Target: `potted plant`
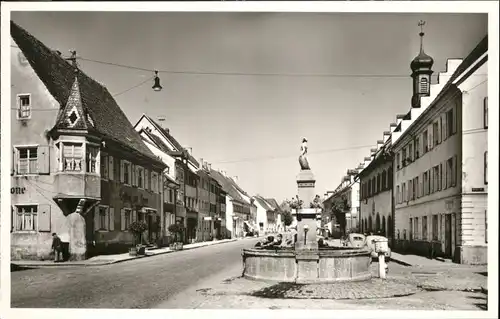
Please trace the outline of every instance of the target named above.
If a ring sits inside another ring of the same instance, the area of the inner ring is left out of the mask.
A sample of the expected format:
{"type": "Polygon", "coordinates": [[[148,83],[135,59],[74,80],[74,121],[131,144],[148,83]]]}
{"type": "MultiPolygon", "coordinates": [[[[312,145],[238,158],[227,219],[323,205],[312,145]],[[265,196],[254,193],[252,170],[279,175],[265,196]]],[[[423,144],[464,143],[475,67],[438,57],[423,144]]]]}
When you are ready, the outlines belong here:
{"type": "Polygon", "coordinates": [[[172,237],[171,238],[170,248],[173,250],[182,250],[183,246],[182,240],[182,236],[184,229],[183,225],[179,224],[173,224],[168,227],[168,231],[170,232],[172,237]]]}
{"type": "Polygon", "coordinates": [[[134,239],[134,246],[130,248],[129,254],[132,256],[140,255],[144,255],[145,253],[145,248],[142,244],[142,236],[143,232],[147,229],[147,226],[145,222],[141,221],[136,221],[132,223],[131,223],[129,227],[129,231],[133,233],[134,239]]]}

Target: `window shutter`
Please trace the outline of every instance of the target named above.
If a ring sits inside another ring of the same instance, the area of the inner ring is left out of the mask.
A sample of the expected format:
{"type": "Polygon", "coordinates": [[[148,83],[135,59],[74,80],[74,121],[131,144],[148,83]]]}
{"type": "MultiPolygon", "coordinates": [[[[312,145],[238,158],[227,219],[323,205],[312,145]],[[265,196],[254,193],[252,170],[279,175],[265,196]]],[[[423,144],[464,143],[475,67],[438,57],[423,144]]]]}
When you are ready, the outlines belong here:
{"type": "Polygon", "coordinates": [[[452,160],[452,185],[453,187],[457,185],[458,171],[457,159],[457,155],[455,155],[452,160]]]}
{"type": "Polygon", "coordinates": [[[427,141],[428,145],[428,151],[432,150],[433,146],[433,129],[432,125],[433,124],[429,125],[427,131],[428,137],[427,141]]]}
{"type": "Polygon", "coordinates": [[[144,188],[145,190],[149,190],[149,170],[145,168],[144,171],[144,175],[143,180],[144,188]]]}
{"type": "Polygon", "coordinates": [[[110,231],[114,231],[115,221],[114,209],[115,208],[111,207],[109,209],[109,229],[110,231]]]}
{"type": "Polygon", "coordinates": [[[420,190],[420,197],[424,196],[424,175],[423,172],[420,176],[419,180],[420,180],[419,186],[420,190]]]}
{"type": "Polygon", "coordinates": [[[99,207],[100,206],[96,206],[94,209],[94,230],[99,230],[100,228],[99,207]]]}
{"type": "Polygon", "coordinates": [[[109,156],[108,159],[109,164],[108,165],[108,176],[109,180],[114,180],[114,160],[112,156],[109,156]]]}
{"type": "Polygon", "coordinates": [[[11,170],[11,176],[15,174],[16,156],[16,151],[14,147],[12,149],[12,153],[11,157],[12,155],[11,170]]]}
{"type": "Polygon", "coordinates": [[[38,231],[41,232],[50,232],[51,230],[51,208],[49,204],[43,204],[38,206],[38,231]]]}
{"type": "Polygon", "coordinates": [[[131,215],[132,222],[138,221],[137,220],[137,212],[136,210],[132,210],[132,217],[131,215]]]}
{"type": "MultiPolygon", "coordinates": [[[[453,134],[455,134],[457,130],[457,117],[458,107],[454,107],[453,110],[452,114],[453,118],[453,122],[452,125],[453,123],[452,130],[453,134]]],[[[458,103],[457,104],[458,106],[458,103]]]]}
{"type": "Polygon", "coordinates": [[[132,186],[136,186],[136,177],[135,179],[136,173],[136,166],[132,164],[130,167],[131,167],[131,184],[132,186]]]}
{"type": "Polygon", "coordinates": [[[124,177],[124,162],[122,159],[120,162],[120,179],[121,183],[124,183],[125,182],[124,177]]]}
{"type": "Polygon", "coordinates": [[[13,232],[14,231],[16,219],[15,218],[15,210],[14,206],[11,206],[11,232],[13,232]]]}
{"type": "Polygon", "coordinates": [[[120,210],[121,222],[121,230],[123,231],[127,230],[124,228],[126,227],[125,222],[126,224],[125,217],[125,210],[123,209],[120,210]]]}
{"type": "Polygon", "coordinates": [[[96,173],[102,176],[103,172],[101,172],[101,164],[100,166],[101,160],[101,152],[99,148],[98,148],[94,150],[96,150],[96,154],[92,156],[95,158],[95,169],[96,173]]]}
{"type": "Polygon", "coordinates": [[[433,168],[428,171],[429,173],[429,177],[430,185],[429,194],[433,193],[435,191],[434,186],[434,170],[433,168]]]}
{"type": "Polygon", "coordinates": [[[139,166],[135,165],[137,166],[134,166],[134,178],[135,186],[138,186],[139,182],[138,184],[139,176],[139,166]]]}
{"type": "Polygon", "coordinates": [[[412,180],[409,180],[408,184],[408,188],[407,201],[410,201],[412,198],[413,183],[412,180]]]}
{"type": "Polygon", "coordinates": [[[442,135],[442,141],[445,141],[447,138],[447,119],[446,112],[441,115],[442,127],[441,131],[442,135]]]}
{"type": "Polygon", "coordinates": [[[441,143],[442,141],[442,136],[441,132],[442,130],[442,117],[441,115],[437,122],[437,132],[438,136],[437,137],[438,143],[441,143]]]}
{"type": "Polygon", "coordinates": [[[38,162],[38,173],[44,175],[50,174],[50,150],[48,145],[40,145],[37,150],[38,162]]]}

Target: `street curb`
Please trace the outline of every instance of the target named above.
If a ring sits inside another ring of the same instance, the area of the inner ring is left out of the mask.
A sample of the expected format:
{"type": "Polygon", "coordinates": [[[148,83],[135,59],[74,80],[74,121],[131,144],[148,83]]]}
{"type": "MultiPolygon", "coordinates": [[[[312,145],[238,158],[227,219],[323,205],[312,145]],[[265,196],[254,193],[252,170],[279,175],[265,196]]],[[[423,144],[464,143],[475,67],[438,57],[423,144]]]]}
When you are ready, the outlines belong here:
{"type": "MultiPolygon", "coordinates": [[[[151,254],[142,256],[136,256],[120,260],[115,260],[103,262],[89,263],[80,263],[66,264],[62,263],[60,264],[30,265],[25,265],[17,264],[11,261],[11,264],[19,268],[50,268],[76,267],[85,267],[100,266],[120,263],[137,259],[151,257],[177,252],[190,250],[204,247],[223,244],[237,241],[240,240],[236,238],[227,241],[221,242],[219,241],[211,242],[205,245],[199,245],[201,246],[183,248],[182,250],[172,250],[160,252],[155,254],[151,254]]],[[[241,239],[241,240],[245,240],[247,238],[241,239]]]]}
{"type": "Polygon", "coordinates": [[[401,265],[409,267],[412,267],[413,265],[408,263],[401,260],[395,259],[395,258],[391,256],[390,259],[391,262],[394,262],[401,265]]]}

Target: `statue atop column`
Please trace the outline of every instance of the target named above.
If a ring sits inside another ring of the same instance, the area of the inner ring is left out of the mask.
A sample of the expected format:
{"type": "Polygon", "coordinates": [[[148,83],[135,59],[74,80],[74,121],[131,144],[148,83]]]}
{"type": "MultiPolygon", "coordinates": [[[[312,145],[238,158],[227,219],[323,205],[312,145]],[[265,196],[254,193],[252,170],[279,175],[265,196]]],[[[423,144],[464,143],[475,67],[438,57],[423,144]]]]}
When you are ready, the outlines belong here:
{"type": "Polygon", "coordinates": [[[308,147],[307,144],[307,139],[305,138],[303,138],[301,148],[301,153],[299,157],[299,165],[300,163],[301,170],[310,170],[310,167],[307,158],[308,147]]]}

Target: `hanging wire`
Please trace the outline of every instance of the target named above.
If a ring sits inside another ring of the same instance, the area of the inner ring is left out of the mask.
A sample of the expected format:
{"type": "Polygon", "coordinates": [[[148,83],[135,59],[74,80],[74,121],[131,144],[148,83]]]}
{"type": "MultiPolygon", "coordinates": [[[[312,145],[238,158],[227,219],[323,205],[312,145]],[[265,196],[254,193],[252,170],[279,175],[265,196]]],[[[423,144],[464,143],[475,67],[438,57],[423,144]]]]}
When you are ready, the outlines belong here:
{"type": "Polygon", "coordinates": [[[150,77],[143,81],[125,90],[120,92],[113,95],[111,96],[115,97],[119,96],[130,91],[143,85],[148,82],[150,82],[153,78],[154,77],[150,77]]]}
{"type": "MultiPolygon", "coordinates": [[[[337,77],[368,78],[385,77],[389,78],[408,77],[408,75],[370,75],[326,74],[296,74],[274,73],[250,73],[228,72],[201,72],[179,71],[159,70],[155,70],[132,66],[84,58],[82,57],[76,57],[76,59],[113,66],[149,72],[157,71],[160,73],[183,74],[206,75],[257,76],[274,76],[297,77],[337,77]]],[[[275,156],[226,161],[219,161],[213,163],[215,164],[227,164],[234,163],[276,159],[281,158],[288,158],[296,155],[288,155],[284,156],[275,156]]],[[[358,146],[346,148],[323,150],[325,151],[311,152],[311,154],[327,153],[372,147],[374,145],[368,145],[364,146],[358,146]]],[[[143,81],[136,85],[114,95],[115,97],[125,93],[146,83],[153,78],[148,78],[147,80],[143,81]]],[[[443,103],[447,103],[462,92],[458,92],[442,102],[443,103]]],[[[470,89],[466,91],[470,92],[482,84],[488,81],[488,78],[470,89]]],[[[33,109],[31,110],[46,111],[57,111],[57,109],[33,109]]],[[[474,74],[471,76],[484,76],[487,74],[474,74]]],[[[464,131],[462,133],[468,133],[468,131],[475,131],[476,129],[464,131]]],[[[11,47],[19,48],[19,47],[11,45],[11,47]]],[[[12,109],[17,110],[17,108],[13,108],[12,109]]]]}
{"type": "MultiPolygon", "coordinates": [[[[287,158],[296,157],[296,155],[284,155],[282,156],[275,156],[259,157],[227,161],[216,161],[211,163],[216,164],[228,164],[244,162],[252,162],[266,160],[282,159],[287,158]]],[[[316,154],[329,153],[343,151],[347,151],[365,148],[374,147],[374,145],[365,145],[361,146],[357,146],[341,148],[328,149],[314,152],[309,152],[309,154],[316,154]]]]}

